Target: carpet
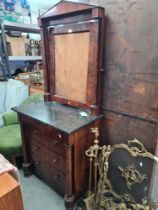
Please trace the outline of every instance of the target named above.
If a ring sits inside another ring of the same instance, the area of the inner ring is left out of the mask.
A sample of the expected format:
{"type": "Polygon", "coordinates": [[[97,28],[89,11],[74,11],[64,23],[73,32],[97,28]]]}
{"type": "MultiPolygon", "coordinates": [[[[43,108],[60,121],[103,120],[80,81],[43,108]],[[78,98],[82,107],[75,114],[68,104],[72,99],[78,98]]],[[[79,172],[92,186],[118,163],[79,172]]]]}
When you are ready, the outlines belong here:
{"type": "Polygon", "coordinates": [[[20,182],[22,193],[24,206],[24,210],[65,210],[63,197],[61,197],[48,186],[35,176],[33,175],[29,177],[25,177],[24,178],[23,173],[20,169],[20,182]]]}

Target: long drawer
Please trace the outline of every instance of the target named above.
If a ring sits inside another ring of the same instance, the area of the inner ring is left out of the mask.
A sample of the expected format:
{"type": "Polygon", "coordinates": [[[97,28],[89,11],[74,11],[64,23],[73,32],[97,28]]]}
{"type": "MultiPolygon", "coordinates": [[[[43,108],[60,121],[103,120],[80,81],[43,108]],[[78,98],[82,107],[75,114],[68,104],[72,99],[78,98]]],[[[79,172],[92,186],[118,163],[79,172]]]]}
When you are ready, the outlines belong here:
{"type": "Polygon", "coordinates": [[[63,157],[60,155],[59,155],[56,153],[52,151],[50,154],[50,158],[51,166],[56,168],[65,174],[66,172],[66,161],[65,156],[63,157]]]}
{"type": "Polygon", "coordinates": [[[34,173],[43,180],[47,182],[49,184],[63,196],[66,191],[66,178],[65,174],[60,171],[54,167],[53,167],[42,159],[34,155],[32,155],[32,162],[34,170],[34,173]]]}
{"type": "Polygon", "coordinates": [[[63,156],[65,156],[65,147],[64,145],[67,138],[67,135],[51,127],[45,126],[47,125],[42,125],[37,121],[35,121],[35,122],[31,127],[27,125],[29,142],[33,141],[37,141],[41,143],[41,144],[54,151],[62,155],[63,156]]]}
{"type": "Polygon", "coordinates": [[[65,173],[66,167],[66,162],[65,157],[63,157],[57,153],[45,147],[37,141],[31,141],[30,146],[30,154],[33,160],[34,156],[36,156],[40,161],[41,159],[48,163],[51,167],[54,167],[64,173],[65,173]]]}
{"type": "Polygon", "coordinates": [[[39,160],[42,159],[46,162],[49,163],[50,163],[50,158],[51,160],[50,155],[50,150],[45,147],[39,143],[40,142],[33,140],[35,141],[31,141],[30,144],[30,154],[33,160],[34,156],[37,156],[39,160]]]}

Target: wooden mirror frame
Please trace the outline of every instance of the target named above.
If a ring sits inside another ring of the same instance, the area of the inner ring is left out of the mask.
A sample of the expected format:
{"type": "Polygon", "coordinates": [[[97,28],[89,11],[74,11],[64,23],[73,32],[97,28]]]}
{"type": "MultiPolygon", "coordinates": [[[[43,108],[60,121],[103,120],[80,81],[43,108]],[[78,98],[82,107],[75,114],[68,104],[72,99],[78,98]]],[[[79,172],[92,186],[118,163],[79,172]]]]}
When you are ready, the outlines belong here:
{"type": "Polygon", "coordinates": [[[99,112],[101,100],[100,101],[101,89],[101,70],[103,70],[103,50],[104,28],[105,23],[104,20],[104,8],[86,4],[82,4],[71,2],[65,1],[61,1],[41,16],[39,20],[39,24],[41,28],[42,44],[43,44],[42,48],[44,72],[45,88],[45,92],[49,94],[48,101],[56,101],[63,104],[75,107],[80,108],[90,109],[92,113],[98,114],[99,112]],[[55,74],[56,70],[55,65],[55,52],[54,39],[55,35],[59,34],[80,33],[89,32],[89,50],[88,59],[87,80],[85,100],[79,100],[73,99],[69,97],[57,94],[56,88],[55,74]]]}

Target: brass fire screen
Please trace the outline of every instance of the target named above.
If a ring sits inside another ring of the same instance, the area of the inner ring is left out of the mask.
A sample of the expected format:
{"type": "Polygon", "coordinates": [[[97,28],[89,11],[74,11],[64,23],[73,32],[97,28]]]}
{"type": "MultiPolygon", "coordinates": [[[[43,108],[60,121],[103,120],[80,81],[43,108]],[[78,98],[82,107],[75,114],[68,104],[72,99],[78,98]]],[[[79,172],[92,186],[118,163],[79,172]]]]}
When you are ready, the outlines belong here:
{"type": "Polygon", "coordinates": [[[143,144],[138,141],[137,139],[131,140],[126,144],[118,144],[111,146],[109,145],[100,147],[97,138],[99,135],[97,128],[93,128],[92,130],[95,134],[94,146],[90,147],[86,152],[86,154],[89,158],[90,164],[89,183],[89,187],[87,199],[85,199],[87,208],[87,210],[148,210],[153,208],[149,207],[149,202],[148,198],[153,164],[155,157],[151,153],[147,151],[143,144]],[[92,177],[92,171],[94,172],[92,177]]]}

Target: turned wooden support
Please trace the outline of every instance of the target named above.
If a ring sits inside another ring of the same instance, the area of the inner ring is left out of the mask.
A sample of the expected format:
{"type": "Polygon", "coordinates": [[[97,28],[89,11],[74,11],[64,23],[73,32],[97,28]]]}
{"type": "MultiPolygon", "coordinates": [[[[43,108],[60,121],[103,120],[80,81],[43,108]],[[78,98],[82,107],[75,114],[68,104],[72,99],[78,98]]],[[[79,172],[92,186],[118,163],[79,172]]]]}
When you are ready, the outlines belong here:
{"type": "Polygon", "coordinates": [[[66,173],[68,178],[67,179],[67,184],[66,182],[67,187],[67,191],[64,197],[65,202],[65,206],[67,210],[73,210],[74,206],[75,198],[73,190],[74,186],[73,168],[73,145],[65,145],[66,151],[66,173]]]}
{"type": "MultiPolygon", "coordinates": [[[[28,155],[29,151],[28,146],[27,140],[28,142],[27,132],[26,134],[25,126],[22,124],[20,124],[22,140],[23,150],[23,168],[24,176],[28,176],[32,175],[32,165],[30,161],[29,154],[28,155]]],[[[18,114],[18,118],[20,122],[20,117],[18,114]]]]}

